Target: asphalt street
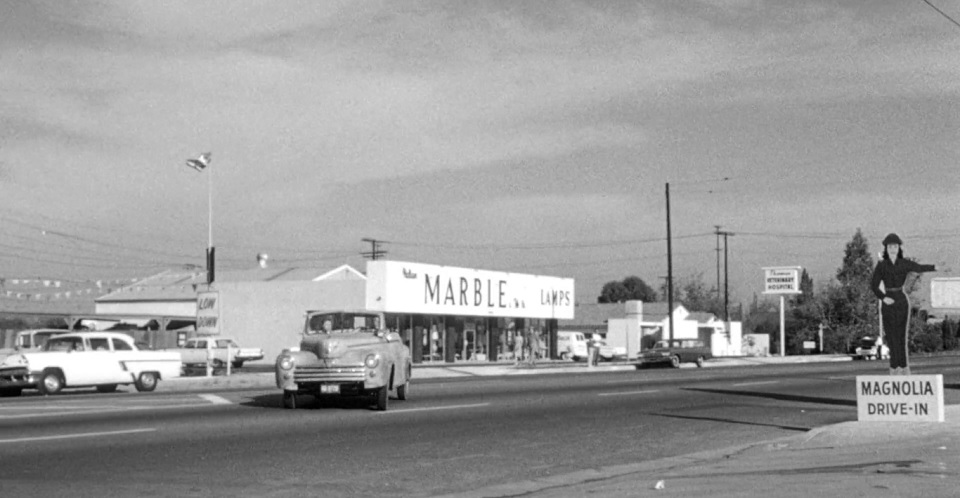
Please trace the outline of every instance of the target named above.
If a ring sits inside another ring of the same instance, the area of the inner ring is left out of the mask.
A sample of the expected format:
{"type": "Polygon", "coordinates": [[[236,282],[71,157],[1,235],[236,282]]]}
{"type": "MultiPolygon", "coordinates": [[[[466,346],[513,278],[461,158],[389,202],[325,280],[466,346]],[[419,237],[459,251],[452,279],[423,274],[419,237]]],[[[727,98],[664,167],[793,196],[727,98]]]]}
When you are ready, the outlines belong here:
{"type": "MultiPolygon", "coordinates": [[[[143,496],[431,496],[633,462],[647,461],[800,433],[816,427],[857,419],[852,378],[881,369],[878,363],[848,362],[748,368],[658,370],[501,378],[441,379],[416,383],[410,400],[393,400],[387,413],[372,411],[364,401],[310,402],[303,410],[282,410],[276,389],[231,390],[218,392],[141,394],[126,392],[104,395],[85,390],[52,397],[29,396],[0,402],[0,484],[6,492],[27,492],[40,496],[143,496]]],[[[948,392],[948,403],[960,402],[955,389],[948,392]]],[[[930,368],[951,368],[931,363],[930,368]]]]}

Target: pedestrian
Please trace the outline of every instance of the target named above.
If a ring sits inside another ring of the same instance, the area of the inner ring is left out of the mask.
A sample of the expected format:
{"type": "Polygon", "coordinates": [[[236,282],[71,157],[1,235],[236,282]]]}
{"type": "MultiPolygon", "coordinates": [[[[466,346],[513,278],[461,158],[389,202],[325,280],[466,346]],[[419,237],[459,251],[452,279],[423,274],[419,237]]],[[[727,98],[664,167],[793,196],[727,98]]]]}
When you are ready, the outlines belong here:
{"type": "Polygon", "coordinates": [[[522,330],[517,330],[515,333],[515,342],[514,349],[516,364],[519,365],[524,359],[524,341],[522,333],[522,330]]]}
{"type": "Polygon", "coordinates": [[[927,265],[904,259],[902,249],[902,240],[894,233],[890,233],[883,239],[884,251],[881,259],[875,267],[871,281],[871,289],[881,302],[881,315],[882,329],[887,336],[886,343],[889,349],[890,375],[911,375],[908,360],[908,338],[910,311],[909,299],[903,287],[909,272],[919,273],[936,271],[935,265],[927,265]],[[879,286],[883,283],[883,289],[879,286]]]}

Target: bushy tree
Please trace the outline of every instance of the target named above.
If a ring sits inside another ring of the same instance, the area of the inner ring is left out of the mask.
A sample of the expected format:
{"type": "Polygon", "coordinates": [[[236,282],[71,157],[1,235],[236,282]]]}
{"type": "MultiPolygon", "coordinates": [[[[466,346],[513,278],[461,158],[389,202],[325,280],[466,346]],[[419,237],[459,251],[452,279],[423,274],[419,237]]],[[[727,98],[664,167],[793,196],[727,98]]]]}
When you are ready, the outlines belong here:
{"type": "Polygon", "coordinates": [[[612,281],[605,283],[598,298],[598,303],[613,303],[624,302],[628,300],[639,300],[645,302],[653,302],[657,300],[657,293],[651,288],[640,278],[636,276],[630,276],[621,281],[612,281]]]}

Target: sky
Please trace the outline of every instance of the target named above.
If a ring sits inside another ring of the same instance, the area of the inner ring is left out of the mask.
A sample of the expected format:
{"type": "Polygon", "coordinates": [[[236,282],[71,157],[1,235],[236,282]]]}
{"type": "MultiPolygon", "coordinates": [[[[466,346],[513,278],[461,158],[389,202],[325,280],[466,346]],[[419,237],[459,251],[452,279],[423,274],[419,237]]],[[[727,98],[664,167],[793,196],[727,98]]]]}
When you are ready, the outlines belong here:
{"type": "MultiPolygon", "coordinates": [[[[716,288],[718,267],[717,227],[726,232],[726,273],[731,305],[763,298],[763,266],[802,266],[818,288],[833,282],[847,244],[859,228],[875,252],[889,231],[903,237],[905,255],[939,267],[938,278],[960,272],[957,208],[960,28],[921,0],[479,1],[62,1],[0,0],[0,282],[31,278],[84,282],[145,277],[162,271],[203,264],[209,236],[217,250],[217,270],[257,268],[257,254],[267,254],[270,267],[364,267],[365,238],[380,240],[387,259],[574,278],[578,302],[595,302],[604,283],[635,275],[659,289],[667,270],[667,185],[674,282],[695,277],[716,288]],[[211,165],[200,173],[185,166],[185,160],[210,151],[211,165]]],[[[935,4],[948,16],[960,19],[960,1],[944,0],[935,4]]]]}

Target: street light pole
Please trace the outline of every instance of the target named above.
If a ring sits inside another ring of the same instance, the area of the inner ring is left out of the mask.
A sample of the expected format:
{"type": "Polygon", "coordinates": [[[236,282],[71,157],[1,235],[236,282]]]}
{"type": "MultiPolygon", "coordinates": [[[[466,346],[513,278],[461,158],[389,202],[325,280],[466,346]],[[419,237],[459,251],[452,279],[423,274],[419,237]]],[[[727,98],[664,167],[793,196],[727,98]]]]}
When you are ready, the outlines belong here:
{"type": "Polygon", "coordinates": [[[212,169],[207,172],[208,178],[208,235],[207,258],[207,283],[208,285],[212,284],[215,278],[215,251],[212,240],[212,203],[213,183],[212,176],[213,174],[212,169]]]}
{"type": "Polygon", "coordinates": [[[667,182],[665,190],[666,198],[666,216],[667,238],[667,248],[668,270],[667,281],[668,303],[669,333],[668,338],[672,344],[674,333],[673,304],[673,290],[672,267],[671,227],[670,218],[670,195],[669,182],[667,182]]]}
{"type": "MultiPolygon", "coordinates": [[[[212,241],[212,196],[213,188],[212,171],[207,171],[208,179],[208,244],[206,253],[207,279],[207,284],[211,285],[215,278],[215,250],[212,241]]],[[[186,161],[187,166],[201,173],[207,170],[211,159],[211,152],[201,153],[197,158],[191,158],[186,161]]]]}

